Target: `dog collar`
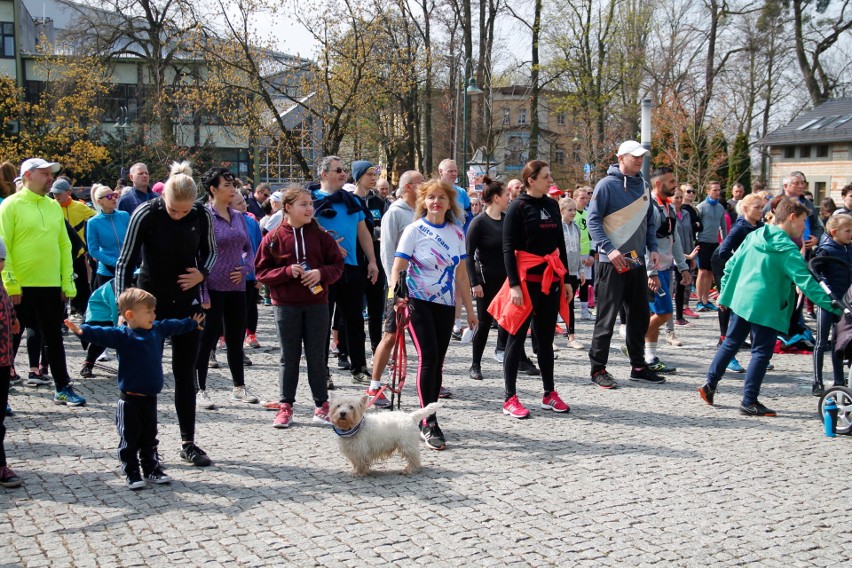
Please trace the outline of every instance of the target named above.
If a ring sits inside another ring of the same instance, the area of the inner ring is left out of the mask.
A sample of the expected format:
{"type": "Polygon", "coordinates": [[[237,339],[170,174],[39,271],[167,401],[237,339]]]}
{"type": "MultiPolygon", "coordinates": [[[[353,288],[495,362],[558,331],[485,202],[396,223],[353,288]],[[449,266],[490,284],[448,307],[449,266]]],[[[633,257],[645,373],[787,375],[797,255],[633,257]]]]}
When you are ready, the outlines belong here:
{"type": "Polygon", "coordinates": [[[333,425],[334,432],[341,437],[350,437],[354,435],[359,431],[361,427],[363,422],[363,417],[360,422],[352,428],[348,430],[342,430],[333,425]]]}

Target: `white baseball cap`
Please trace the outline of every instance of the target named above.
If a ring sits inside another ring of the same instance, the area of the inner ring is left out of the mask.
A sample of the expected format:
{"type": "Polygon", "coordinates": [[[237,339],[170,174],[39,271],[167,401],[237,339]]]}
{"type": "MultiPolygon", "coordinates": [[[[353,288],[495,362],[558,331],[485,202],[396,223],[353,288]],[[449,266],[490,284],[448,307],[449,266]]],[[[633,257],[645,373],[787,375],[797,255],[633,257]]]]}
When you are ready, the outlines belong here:
{"type": "Polygon", "coordinates": [[[633,140],[629,140],[622,143],[619,147],[617,152],[617,156],[620,157],[627,154],[638,157],[649,153],[649,150],[645,149],[638,141],[633,140]]]}
{"type": "Polygon", "coordinates": [[[279,191],[276,191],[271,194],[269,198],[272,202],[279,203],[283,203],[283,193],[279,191]]]}
{"type": "Polygon", "coordinates": [[[57,173],[61,168],[61,164],[54,162],[48,162],[40,158],[32,158],[24,161],[21,166],[20,172],[20,176],[23,177],[24,173],[39,169],[51,168],[52,173],[57,173]]]}

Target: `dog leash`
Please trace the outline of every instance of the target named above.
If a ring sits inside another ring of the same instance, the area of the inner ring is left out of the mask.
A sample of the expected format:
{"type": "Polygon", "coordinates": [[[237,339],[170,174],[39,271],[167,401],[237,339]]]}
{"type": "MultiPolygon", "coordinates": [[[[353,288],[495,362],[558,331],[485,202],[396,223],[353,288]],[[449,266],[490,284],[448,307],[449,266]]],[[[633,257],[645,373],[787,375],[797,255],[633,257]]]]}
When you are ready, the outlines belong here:
{"type": "Polygon", "coordinates": [[[409,317],[408,308],[407,304],[402,303],[395,307],[397,328],[392,355],[392,359],[394,364],[391,375],[391,385],[387,387],[393,395],[391,409],[393,406],[393,398],[395,398],[398,411],[401,406],[401,395],[407,374],[407,350],[405,338],[405,331],[408,325],[409,317]]]}

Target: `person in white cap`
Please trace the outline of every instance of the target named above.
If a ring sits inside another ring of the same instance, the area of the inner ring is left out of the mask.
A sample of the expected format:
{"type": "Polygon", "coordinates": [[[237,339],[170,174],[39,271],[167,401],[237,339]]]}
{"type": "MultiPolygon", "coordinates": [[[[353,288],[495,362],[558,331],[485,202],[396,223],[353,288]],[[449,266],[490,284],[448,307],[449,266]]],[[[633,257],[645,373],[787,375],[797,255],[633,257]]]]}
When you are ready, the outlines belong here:
{"type": "Polygon", "coordinates": [[[595,292],[598,311],[589,357],[591,364],[591,381],[603,388],[617,388],[616,382],[606,369],[614,325],[620,308],[624,305],[627,315],[627,346],[631,361],[630,380],[661,384],[666,380],[649,369],[644,357],[644,340],[650,317],[646,269],[656,269],[659,261],[654,214],[651,204],[650,186],[640,173],[644,157],[648,152],[638,141],[628,140],[620,145],[617,153],[618,163],[610,166],[606,176],[596,184],[588,209],[587,225],[592,241],[596,244],[598,255],[595,292]],[[647,256],[650,266],[646,266],[646,249],[650,251],[647,256]]]}
{"type": "Polygon", "coordinates": [[[29,327],[40,330],[47,348],[49,365],[55,386],[54,403],[59,405],[82,406],[87,401],[75,392],[70,382],[61,332],[66,298],[75,298],[76,290],[74,283],[71,246],[61,206],[47,196],[55,175],[61,168],[60,164],[34,158],[24,161],[21,167],[22,189],[0,203],[0,234],[7,247],[6,263],[2,275],[2,280],[16,309],[22,328],[29,327]]]}

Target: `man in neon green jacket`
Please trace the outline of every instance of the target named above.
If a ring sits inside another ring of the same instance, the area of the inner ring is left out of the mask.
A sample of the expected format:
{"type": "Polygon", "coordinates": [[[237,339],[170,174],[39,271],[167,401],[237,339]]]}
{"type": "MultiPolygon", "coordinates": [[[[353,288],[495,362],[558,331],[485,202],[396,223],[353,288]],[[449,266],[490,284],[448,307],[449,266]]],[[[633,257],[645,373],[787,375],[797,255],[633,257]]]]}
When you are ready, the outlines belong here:
{"type": "Polygon", "coordinates": [[[791,315],[796,303],[796,286],[816,304],[835,313],[840,312],[832,307],[830,298],[810,274],[797,246],[792,239],[802,237],[808,212],[805,206],[791,199],[783,199],[775,209],[775,224],[769,224],[749,234],[725,267],[719,303],[732,311],[725,340],[719,348],[708,370],[705,384],[698,389],[701,398],[712,406],[717,386],[730,362],[748,336],[752,332],[752,357],[746,372],[740,413],[749,416],[776,416],[776,412],[766,407],[758,401],[759,391],[768,365],[773,353],[778,332],[788,333],[791,315]]]}
{"type": "MultiPolygon", "coordinates": [[[[61,165],[33,157],[23,162],[20,173],[23,186],[18,192],[10,196],[0,204],[0,233],[7,246],[6,264],[2,274],[3,283],[13,303],[22,326],[41,330],[47,348],[48,360],[55,387],[54,402],[59,405],[80,406],[87,402],[73,390],[67,370],[65,352],[61,332],[66,299],[76,295],[73,277],[71,246],[60,204],[46,196],[61,165]]],[[[49,383],[38,372],[38,368],[31,368],[27,382],[31,387],[49,383]]]]}

